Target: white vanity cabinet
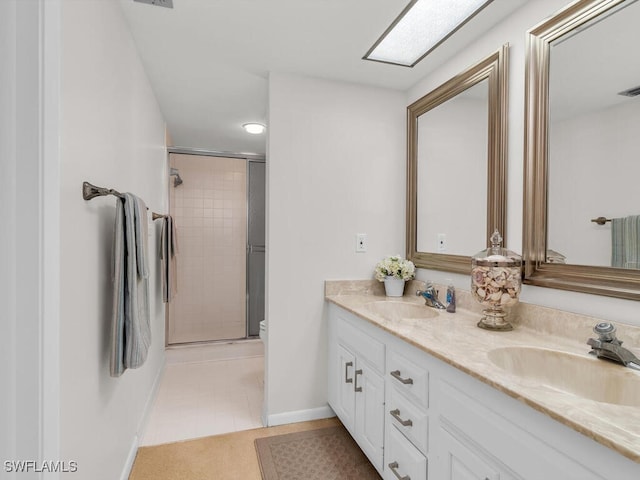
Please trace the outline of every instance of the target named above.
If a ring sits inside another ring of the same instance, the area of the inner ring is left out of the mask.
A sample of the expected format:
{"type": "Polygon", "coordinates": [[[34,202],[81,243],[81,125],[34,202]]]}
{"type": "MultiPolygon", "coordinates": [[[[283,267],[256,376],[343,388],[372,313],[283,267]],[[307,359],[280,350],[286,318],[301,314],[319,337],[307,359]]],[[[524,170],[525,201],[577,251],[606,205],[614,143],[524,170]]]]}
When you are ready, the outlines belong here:
{"type": "MultiPolygon", "coordinates": [[[[460,370],[332,303],[329,309],[329,403],[385,480],[639,480],[640,465],[460,370]]],[[[637,415],[637,409],[629,409],[629,415],[637,415]]]]}
{"type": "Polygon", "coordinates": [[[341,421],[376,468],[381,472],[383,465],[384,423],[384,379],[385,345],[355,326],[353,322],[357,318],[337,310],[330,323],[329,370],[329,388],[330,404],[341,421]]]}

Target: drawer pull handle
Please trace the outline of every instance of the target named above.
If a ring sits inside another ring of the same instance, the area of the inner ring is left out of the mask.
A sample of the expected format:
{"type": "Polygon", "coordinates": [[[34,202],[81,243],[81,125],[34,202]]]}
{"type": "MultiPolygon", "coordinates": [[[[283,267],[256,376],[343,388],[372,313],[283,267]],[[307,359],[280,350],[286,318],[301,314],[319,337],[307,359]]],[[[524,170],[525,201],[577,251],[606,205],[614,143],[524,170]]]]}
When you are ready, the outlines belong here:
{"type": "Polygon", "coordinates": [[[399,370],[395,370],[390,372],[390,375],[399,381],[404,384],[413,384],[413,379],[411,378],[406,378],[406,379],[401,377],[401,373],[399,370]]]}
{"type": "Polygon", "coordinates": [[[399,466],[398,462],[393,462],[388,465],[391,470],[396,477],[400,480],[411,480],[410,475],[402,476],[397,472],[397,470],[399,466]]]}
{"type": "Polygon", "coordinates": [[[348,368],[351,366],[353,366],[353,362],[346,362],[345,365],[345,383],[353,383],[353,379],[352,378],[348,378],[348,368]]]}
{"type": "Polygon", "coordinates": [[[408,426],[412,426],[413,424],[411,419],[405,420],[403,420],[400,416],[400,411],[399,409],[395,409],[390,411],[390,414],[402,425],[406,427],[408,426]]]}
{"type": "Polygon", "coordinates": [[[362,387],[358,387],[357,383],[358,375],[361,375],[363,371],[361,370],[363,369],[357,369],[355,372],[355,376],[354,391],[357,392],[362,392],[362,387]]]}

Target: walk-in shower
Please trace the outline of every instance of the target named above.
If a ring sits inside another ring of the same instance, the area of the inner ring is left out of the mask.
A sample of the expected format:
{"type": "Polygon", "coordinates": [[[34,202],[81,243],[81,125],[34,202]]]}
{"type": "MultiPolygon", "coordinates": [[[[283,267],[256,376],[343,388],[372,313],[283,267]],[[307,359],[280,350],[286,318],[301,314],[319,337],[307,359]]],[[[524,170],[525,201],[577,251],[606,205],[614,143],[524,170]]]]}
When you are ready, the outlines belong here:
{"type": "Polygon", "coordinates": [[[170,212],[176,224],[179,249],[178,260],[178,292],[169,305],[167,328],[167,345],[173,345],[189,343],[232,340],[256,337],[260,334],[260,322],[264,317],[265,267],[265,158],[248,158],[239,154],[214,154],[170,152],[169,161],[170,175],[174,177],[173,186],[169,188],[170,212]]]}

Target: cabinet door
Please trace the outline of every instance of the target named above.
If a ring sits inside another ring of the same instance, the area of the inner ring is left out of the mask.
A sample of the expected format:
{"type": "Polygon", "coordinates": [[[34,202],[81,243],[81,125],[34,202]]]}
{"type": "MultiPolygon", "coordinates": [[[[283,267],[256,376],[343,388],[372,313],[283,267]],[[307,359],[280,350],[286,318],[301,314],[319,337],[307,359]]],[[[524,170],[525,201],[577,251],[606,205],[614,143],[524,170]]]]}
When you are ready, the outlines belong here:
{"type": "Polygon", "coordinates": [[[356,402],[355,439],[378,471],[382,471],[383,459],[384,425],[384,383],[383,378],[364,362],[359,362],[354,375],[356,402]]]}
{"type": "Polygon", "coordinates": [[[355,402],[354,379],[356,367],[354,354],[338,343],[335,353],[337,360],[334,364],[336,371],[332,372],[333,380],[335,382],[336,394],[336,404],[332,405],[337,415],[347,429],[353,433],[355,424],[355,402]]]}
{"type": "Polygon", "coordinates": [[[482,452],[466,444],[464,444],[456,438],[447,430],[441,429],[441,460],[443,460],[444,474],[444,480],[502,480],[514,478],[506,475],[501,476],[501,472],[495,467],[483,459],[482,452]]]}

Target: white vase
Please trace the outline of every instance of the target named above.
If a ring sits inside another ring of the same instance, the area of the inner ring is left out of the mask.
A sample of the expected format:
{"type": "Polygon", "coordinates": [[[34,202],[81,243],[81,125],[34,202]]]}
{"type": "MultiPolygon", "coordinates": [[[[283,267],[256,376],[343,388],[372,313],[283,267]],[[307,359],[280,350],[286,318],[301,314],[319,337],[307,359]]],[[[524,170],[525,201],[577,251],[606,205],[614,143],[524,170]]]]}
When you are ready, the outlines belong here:
{"type": "Polygon", "coordinates": [[[405,284],[405,280],[390,276],[386,276],[384,281],[386,296],[391,297],[402,297],[403,295],[405,284]]]}

